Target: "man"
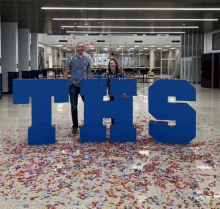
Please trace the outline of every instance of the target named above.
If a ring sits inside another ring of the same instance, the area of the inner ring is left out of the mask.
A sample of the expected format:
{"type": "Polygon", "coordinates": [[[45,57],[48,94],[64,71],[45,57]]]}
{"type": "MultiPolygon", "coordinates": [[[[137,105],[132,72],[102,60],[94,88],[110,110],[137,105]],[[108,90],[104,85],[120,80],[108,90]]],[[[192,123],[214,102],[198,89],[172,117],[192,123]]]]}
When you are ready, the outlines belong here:
{"type": "MultiPolygon", "coordinates": [[[[71,76],[70,79],[69,90],[71,105],[72,120],[73,124],[72,129],[72,134],[76,134],[77,133],[78,125],[78,112],[77,108],[78,98],[78,94],[80,94],[80,82],[82,79],[86,79],[88,73],[91,80],[93,76],[91,72],[90,60],[86,57],[83,54],[85,48],[84,44],[83,44],[79,42],[77,46],[77,54],[69,58],[66,67],[64,74],[64,79],[68,78],[67,77],[67,73],[70,71],[71,76]]],[[[81,96],[83,101],[84,103],[84,96],[81,96]]]]}

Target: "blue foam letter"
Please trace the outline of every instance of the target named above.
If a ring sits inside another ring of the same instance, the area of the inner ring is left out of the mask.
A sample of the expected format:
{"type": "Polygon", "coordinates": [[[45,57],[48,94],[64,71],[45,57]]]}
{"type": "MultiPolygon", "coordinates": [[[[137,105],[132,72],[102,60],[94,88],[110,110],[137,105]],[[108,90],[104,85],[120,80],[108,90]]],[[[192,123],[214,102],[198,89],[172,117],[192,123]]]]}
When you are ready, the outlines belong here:
{"type": "Polygon", "coordinates": [[[185,80],[159,80],[149,87],[149,112],[155,119],[160,120],[176,120],[176,127],[168,127],[168,122],[149,122],[149,133],[157,142],[177,144],[187,144],[196,137],[196,111],[191,107],[187,104],[178,103],[168,103],[168,96],[176,97],[176,100],[183,101],[196,101],[196,89],[190,84],[185,80]]]}
{"type": "Polygon", "coordinates": [[[84,125],[80,129],[80,142],[84,143],[87,142],[106,142],[106,128],[103,124],[103,118],[114,118],[114,126],[110,126],[110,142],[136,142],[136,128],[133,127],[133,96],[137,96],[137,81],[133,80],[122,80],[114,79],[110,80],[111,84],[111,96],[114,96],[114,101],[108,102],[103,101],[103,96],[107,95],[106,94],[107,84],[107,79],[99,79],[95,80],[91,79],[92,80],[81,80],[81,95],[83,95],[85,99],[84,102],[84,125]],[[125,98],[127,94],[128,98],[125,98]],[[122,94],[124,97],[123,99],[122,94]]]}
{"type": "Polygon", "coordinates": [[[51,96],[54,96],[54,102],[57,103],[65,102],[69,102],[69,84],[68,80],[61,80],[53,79],[49,80],[39,79],[36,80],[31,79],[27,80],[13,80],[13,104],[29,104],[29,97],[32,97],[32,127],[28,127],[28,145],[32,145],[39,144],[37,145],[50,144],[55,144],[55,126],[51,126],[52,117],[51,112],[52,114],[51,103],[51,96]]]}

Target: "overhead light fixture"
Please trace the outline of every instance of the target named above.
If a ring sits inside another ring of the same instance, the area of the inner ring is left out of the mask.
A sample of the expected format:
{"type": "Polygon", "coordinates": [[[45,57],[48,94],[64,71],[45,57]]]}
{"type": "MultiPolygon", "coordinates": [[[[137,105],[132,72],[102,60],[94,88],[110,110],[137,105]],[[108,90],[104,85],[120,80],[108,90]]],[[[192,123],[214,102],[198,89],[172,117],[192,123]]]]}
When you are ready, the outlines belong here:
{"type": "Polygon", "coordinates": [[[66,33],[75,34],[81,33],[84,34],[94,34],[92,33],[99,34],[104,34],[102,33],[109,34],[114,34],[112,33],[117,34],[146,34],[146,33],[150,34],[154,33],[152,34],[177,34],[186,33],[184,32],[145,32],[147,31],[143,32],[99,32],[101,31],[97,32],[83,31],[66,31],[66,33]]]}
{"type": "Polygon", "coordinates": [[[199,26],[144,26],[146,27],[140,26],[61,26],[61,28],[130,28],[128,29],[137,28],[144,28],[153,29],[153,28],[157,29],[172,28],[188,28],[186,29],[193,28],[199,28],[199,26]]]}
{"type": "Polygon", "coordinates": [[[149,48],[145,48],[143,49],[147,49],[149,48]]]}
{"type": "Polygon", "coordinates": [[[136,47],[141,47],[139,46],[133,46],[136,47]]]}
{"type": "Polygon", "coordinates": [[[103,8],[97,7],[99,8],[83,7],[41,7],[41,9],[48,10],[117,10],[122,11],[120,10],[135,11],[220,11],[220,8],[133,8],[117,8],[119,7],[111,8],[103,8]]]}
{"type": "Polygon", "coordinates": [[[84,18],[52,18],[52,20],[59,21],[69,21],[67,20],[71,21],[76,20],[93,21],[218,21],[218,19],[122,19],[114,18],[116,19],[110,18],[112,19],[106,18],[107,19],[103,18],[86,18],[88,19],[84,18]]]}
{"type": "Polygon", "coordinates": [[[133,49],[135,48],[131,48],[129,49],[133,49]]]}
{"type": "Polygon", "coordinates": [[[149,46],[152,47],[156,47],[154,46],[149,46]]]}
{"type": "Polygon", "coordinates": [[[156,49],[160,49],[162,48],[158,48],[156,49]]]}
{"type": "Polygon", "coordinates": [[[175,48],[169,48],[172,49],[177,49],[175,48]]]}

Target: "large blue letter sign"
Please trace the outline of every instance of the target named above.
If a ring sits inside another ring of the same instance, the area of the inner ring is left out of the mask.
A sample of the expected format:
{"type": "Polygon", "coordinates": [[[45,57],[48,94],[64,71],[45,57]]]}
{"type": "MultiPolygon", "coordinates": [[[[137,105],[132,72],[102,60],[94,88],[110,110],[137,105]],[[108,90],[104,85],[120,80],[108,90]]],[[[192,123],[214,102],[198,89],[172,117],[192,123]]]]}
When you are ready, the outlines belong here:
{"type": "Polygon", "coordinates": [[[84,125],[80,129],[80,142],[84,143],[87,142],[106,142],[106,128],[103,124],[103,118],[114,118],[114,126],[110,126],[110,142],[136,142],[136,128],[133,127],[133,96],[137,96],[137,83],[134,79],[129,80],[125,80],[111,79],[111,96],[114,96],[114,101],[108,102],[103,101],[103,96],[106,96],[107,83],[107,79],[99,79],[95,80],[81,80],[81,95],[85,96],[84,105],[84,125]]]}
{"type": "Polygon", "coordinates": [[[32,79],[28,80],[13,80],[13,104],[29,104],[29,97],[32,97],[32,127],[28,127],[28,144],[30,145],[39,144],[37,145],[50,144],[55,144],[55,126],[51,126],[52,118],[51,100],[51,96],[54,96],[54,102],[57,103],[69,102],[69,84],[68,80],[59,80],[55,79],[47,80],[40,79],[35,80],[32,79]]]}
{"type": "Polygon", "coordinates": [[[155,119],[160,120],[176,120],[176,127],[168,127],[168,122],[149,122],[149,133],[157,142],[177,144],[186,144],[196,137],[196,111],[191,107],[187,104],[178,103],[168,103],[168,97],[176,97],[176,100],[183,101],[196,101],[196,89],[190,84],[185,80],[157,80],[149,89],[149,112],[155,119]]]}

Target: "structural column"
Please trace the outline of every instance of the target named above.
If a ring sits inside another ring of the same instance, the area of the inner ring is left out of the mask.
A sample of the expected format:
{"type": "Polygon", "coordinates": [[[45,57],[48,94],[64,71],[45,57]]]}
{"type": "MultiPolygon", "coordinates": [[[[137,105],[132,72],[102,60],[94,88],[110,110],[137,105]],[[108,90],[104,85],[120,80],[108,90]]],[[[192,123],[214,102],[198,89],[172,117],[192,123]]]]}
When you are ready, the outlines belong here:
{"type": "Polygon", "coordinates": [[[0,16],[0,99],[2,99],[2,77],[1,64],[1,14],[0,16]]]}
{"type": "Polygon", "coordinates": [[[31,33],[31,42],[30,57],[31,70],[38,70],[38,33],[31,33]]]}
{"type": "Polygon", "coordinates": [[[28,29],[18,29],[18,49],[19,55],[18,53],[19,63],[19,78],[22,78],[22,71],[30,71],[30,64],[29,66],[30,58],[30,30],[28,29]]]}
{"type": "Polygon", "coordinates": [[[155,49],[152,49],[151,47],[150,52],[150,70],[151,72],[153,68],[154,69],[155,56],[154,53],[155,49]]]}
{"type": "Polygon", "coordinates": [[[18,23],[14,22],[2,22],[1,25],[1,39],[2,59],[2,87],[3,93],[7,93],[12,91],[13,87],[12,86],[12,80],[8,80],[10,79],[10,75],[14,76],[14,78],[17,78],[18,70],[18,23]]]}

